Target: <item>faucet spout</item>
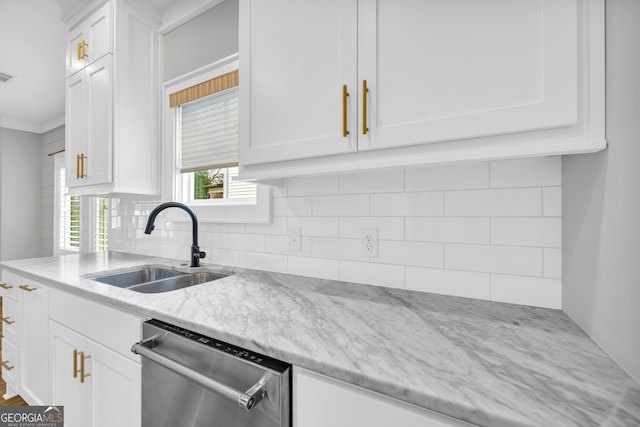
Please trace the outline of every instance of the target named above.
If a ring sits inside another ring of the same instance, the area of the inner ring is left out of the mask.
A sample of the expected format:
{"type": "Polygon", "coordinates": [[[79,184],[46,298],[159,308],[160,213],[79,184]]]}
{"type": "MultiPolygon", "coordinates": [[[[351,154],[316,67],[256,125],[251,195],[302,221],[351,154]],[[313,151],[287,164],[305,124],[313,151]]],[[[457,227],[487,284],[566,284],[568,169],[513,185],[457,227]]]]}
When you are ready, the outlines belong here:
{"type": "Polygon", "coordinates": [[[190,209],[186,204],[175,202],[167,202],[159,205],[153,209],[148,218],[144,233],[149,235],[154,229],[154,223],[157,216],[160,212],[170,207],[174,207],[182,209],[190,215],[192,222],[192,234],[191,259],[191,267],[199,267],[201,258],[205,258],[206,253],[199,250],[198,243],[198,221],[196,216],[192,209],[190,209]]]}

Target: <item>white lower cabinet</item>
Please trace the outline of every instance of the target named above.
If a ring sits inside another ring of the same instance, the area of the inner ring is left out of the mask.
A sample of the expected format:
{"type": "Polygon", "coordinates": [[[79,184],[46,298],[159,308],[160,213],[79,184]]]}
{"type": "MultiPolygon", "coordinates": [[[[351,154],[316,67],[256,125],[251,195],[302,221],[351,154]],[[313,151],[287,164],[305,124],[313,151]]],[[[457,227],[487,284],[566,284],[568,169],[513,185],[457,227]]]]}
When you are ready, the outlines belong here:
{"type": "Polygon", "coordinates": [[[88,300],[56,289],[50,289],[49,352],[52,369],[52,403],[64,406],[65,427],[139,427],[141,423],[141,363],[139,357],[130,352],[131,346],[141,339],[143,317],[88,300]]]}
{"type": "Polygon", "coordinates": [[[65,416],[65,425],[69,427],[104,426],[134,427],[141,425],[141,365],[54,321],[49,322],[52,367],[53,403],[64,406],[65,416]]]}
{"type": "Polygon", "coordinates": [[[8,272],[3,272],[3,277],[0,294],[3,298],[3,343],[2,373],[7,383],[7,390],[3,398],[9,398],[19,394],[29,405],[43,405],[48,403],[50,399],[49,374],[49,359],[42,356],[48,354],[48,288],[30,279],[8,272]]]}
{"type": "Polygon", "coordinates": [[[379,427],[393,427],[397,426],[408,427],[469,427],[470,424],[387,397],[377,393],[300,368],[294,366],[293,375],[293,427],[351,427],[356,426],[379,427]]]}

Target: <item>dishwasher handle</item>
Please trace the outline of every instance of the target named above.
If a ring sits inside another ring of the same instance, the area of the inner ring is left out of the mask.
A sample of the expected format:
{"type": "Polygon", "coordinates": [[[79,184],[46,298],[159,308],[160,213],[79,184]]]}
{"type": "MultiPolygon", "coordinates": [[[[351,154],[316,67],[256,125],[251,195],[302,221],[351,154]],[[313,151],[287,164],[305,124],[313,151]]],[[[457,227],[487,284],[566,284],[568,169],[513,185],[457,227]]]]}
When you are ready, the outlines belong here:
{"type": "Polygon", "coordinates": [[[161,335],[155,335],[134,344],[131,349],[132,352],[148,359],[174,372],[187,378],[204,387],[237,403],[238,406],[248,411],[252,410],[266,395],[266,385],[272,374],[266,371],[257,382],[245,392],[242,392],[199,373],[182,364],[155,351],[149,347],[149,344],[153,345],[161,335]]]}

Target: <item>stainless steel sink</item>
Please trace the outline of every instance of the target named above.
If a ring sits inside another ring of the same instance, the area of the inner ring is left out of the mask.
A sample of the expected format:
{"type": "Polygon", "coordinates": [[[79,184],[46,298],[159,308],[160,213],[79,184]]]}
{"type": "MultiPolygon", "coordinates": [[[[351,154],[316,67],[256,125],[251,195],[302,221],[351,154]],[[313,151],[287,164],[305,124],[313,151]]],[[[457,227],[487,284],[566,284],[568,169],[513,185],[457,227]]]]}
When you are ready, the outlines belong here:
{"type": "Polygon", "coordinates": [[[229,275],[210,272],[195,272],[191,273],[187,272],[156,267],[144,267],[146,268],[88,278],[92,280],[142,293],[159,293],[166,292],[208,282],[226,277],[229,275]]]}

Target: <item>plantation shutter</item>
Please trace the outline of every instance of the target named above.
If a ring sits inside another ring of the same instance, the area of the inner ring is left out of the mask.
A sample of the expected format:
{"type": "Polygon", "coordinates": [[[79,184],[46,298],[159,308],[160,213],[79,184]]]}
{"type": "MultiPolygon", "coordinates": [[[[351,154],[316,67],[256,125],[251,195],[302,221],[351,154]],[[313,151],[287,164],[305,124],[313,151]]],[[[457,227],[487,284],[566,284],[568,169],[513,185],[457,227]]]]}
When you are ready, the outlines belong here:
{"type": "Polygon", "coordinates": [[[58,245],[59,249],[70,251],[79,251],[80,241],[80,200],[79,196],[72,196],[66,195],[65,182],[65,168],[58,169],[58,178],[59,186],[57,190],[59,199],[58,245]]]}
{"type": "Polygon", "coordinates": [[[178,105],[181,110],[181,158],[180,171],[183,173],[206,169],[212,169],[232,167],[238,165],[238,139],[239,107],[238,74],[237,70],[232,72],[179,92],[170,95],[170,104],[178,105]]]}

